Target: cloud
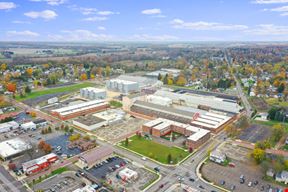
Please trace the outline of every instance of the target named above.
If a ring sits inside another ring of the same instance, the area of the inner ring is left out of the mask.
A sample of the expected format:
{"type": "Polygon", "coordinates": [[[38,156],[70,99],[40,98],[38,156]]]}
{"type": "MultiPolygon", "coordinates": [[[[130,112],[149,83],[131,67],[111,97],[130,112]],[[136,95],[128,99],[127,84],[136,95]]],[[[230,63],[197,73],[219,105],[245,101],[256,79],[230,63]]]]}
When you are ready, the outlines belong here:
{"type": "Polygon", "coordinates": [[[180,19],[175,19],[171,21],[171,24],[173,28],[181,29],[200,30],[215,30],[213,31],[220,30],[243,30],[248,28],[248,26],[244,25],[223,24],[222,23],[210,22],[205,22],[201,21],[197,22],[186,22],[180,19]]]}
{"type": "Polygon", "coordinates": [[[12,21],[12,23],[17,24],[32,24],[30,23],[32,22],[28,21],[27,21],[16,20],[12,21]]]}
{"type": "Polygon", "coordinates": [[[161,35],[156,35],[140,34],[136,34],[131,37],[133,38],[128,38],[128,40],[137,41],[174,41],[179,39],[178,37],[170,35],[165,35],[167,34],[161,35]]]}
{"type": "Polygon", "coordinates": [[[99,30],[103,30],[103,31],[107,29],[103,26],[98,26],[97,29],[99,30]]]}
{"type": "Polygon", "coordinates": [[[85,18],[82,20],[87,21],[93,22],[98,21],[104,21],[108,19],[107,17],[100,17],[94,16],[96,17],[91,17],[85,18]]]}
{"type": "Polygon", "coordinates": [[[254,0],[256,1],[252,1],[252,3],[259,4],[275,4],[288,3],[288,0],[254,0]]]}
{"type": "Polygon", "coordinates": [[[33,37],[38,37],[39,35],[38,33],[27,30],[23,31],[7,31],[6,35],[7,34],[9,36],[18,36],[33,37]]]}
{"type": "Polygon", "coordinates": [[[108,41],[113,39],[113,36],[108,35],[104,34],[97,34],[91,31],[82,29],[77,29],[79,30],[67,30],[61,31],[62,34],[51,35],[47,36],[52,40],[63,41],[108,41]]]}
{"type": "Polygon", "coordinates": [[[48,20],[56,18],[58,16],[54,11],[50,10],[46,10],[38,12],[34,11],[24,13],[25,16],[29,17],[34,19],[41,18],[48,20]]]}
{"type": "Polygon", "coordinates": [[[146,15],[150,15],[161,14],[162,13],[160,9],[159,9],[153,8],[155,9],[147,9],[142,11],[141,13],[146,15]]]}
{"type": "Polygon", "coordinates": [[[254,35],[265,35],[269,36],[273,35],[288,35],[288,26],[280,26],[272,24],[261,24],[252,29],[244,31],[246,33],[254,35]]]}
{"type": "Polygon", "coordinates": [[[83,8],[79,8],[80,12],[84,15],[88,15],[95,14],[97,13],[97,9],[95,8],[85,8],[81,7],[83,8]]]}
{"type": "Polygon", "coordinates": [[[62,4],[66,2],[66,0],[31,0],[29,1],[36,2],[45,2],[50,5],[55,6],[62,4]]]}
{"type": "Polygon", "coordinates": [[[121,14],[119,12],[107,11],[100,11],[96,13],[99,15],[107,16],[110,15],[121,14]]]}
{"type": "Polygon", "coordinates": [[[16,4],[12,2],[0,2],[0,10],[9,10],[15,8],[16,8],[16,4]]]}
{"type": "Polygon", "coordinates": [[[279,15],[283,16],[287,16],[288,14],[288,6],[283,6],[279,7],[270,9],[264,9],[264,11],[269,11],[282,13],[279,15]]]}

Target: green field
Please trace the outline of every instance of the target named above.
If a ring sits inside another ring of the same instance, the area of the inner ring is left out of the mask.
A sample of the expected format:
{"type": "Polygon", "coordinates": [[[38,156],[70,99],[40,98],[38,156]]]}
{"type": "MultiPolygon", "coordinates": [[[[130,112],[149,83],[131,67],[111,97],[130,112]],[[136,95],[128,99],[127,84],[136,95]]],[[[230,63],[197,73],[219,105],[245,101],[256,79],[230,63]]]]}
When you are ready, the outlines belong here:
{"type": "Polygon", "coordinates": [[[65,86],[63,87],[52,88],[38,91],[34,91],[29,94],[28,94],[23,98],[22,98],[18,95],[17,97],[16,95],[16,100],[20,101],[30,99],[36,98],[43,95],[57,93],[66,92],[70,92],[77,91],[81,88],[89,87],[95,85],[94,83],[86,82],[78,84],[77,84],[65,86]]]}
{"type": "Polygon", "coordinates": [[[185,151],[182,149],[175,147],[168,147],[166,146],[147,139],[143,137],[139,138],[136,135],[130,138],[129,137],[129,142],[128,146],[125,146],[125,141],[122,141],[119,145],[123,147],[131,150],[150,158],[162,163],[167,164],[168,164],[168,155],[171,154],[173,163],[171,164],[176,164],[183,159],[189,155],[189,152],[185,151]]]}
{"type": "Polygon", "coordinates": [[[278,98],[269,98],[265,100],[267,101],[266,102],[270,105],[273,106],[288,107],[288,102],[283,101],[279,101],[278,98]]]}

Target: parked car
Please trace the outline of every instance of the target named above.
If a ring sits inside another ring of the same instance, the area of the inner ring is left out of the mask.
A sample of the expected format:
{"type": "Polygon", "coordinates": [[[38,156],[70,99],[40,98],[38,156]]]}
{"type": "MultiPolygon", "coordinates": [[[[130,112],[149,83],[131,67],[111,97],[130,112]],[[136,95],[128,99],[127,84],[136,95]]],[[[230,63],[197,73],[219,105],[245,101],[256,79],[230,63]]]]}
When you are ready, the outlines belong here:
{"type": "Polygon", "coordinates": [[[196,179],[190,178],[189,177],[189,181],[194,182],[195,180],[196,179]]]}
{"type": "Polygon", "coordinates": [[[248,187],[252,187],[252,183],[251,180],[248,184],[248,187]]]}
{"type": "Polygon", "coordinates": [[[230,191],[232,191],[236,189],[236,186],[234,185],[232,185],[230,189],[232,190],[230,191]]]}
{"type": "Polygon", "coordinates": [[[223,180],[221,180],[220,183],[221,185],[225,185],[225,181],[223,180]]]}

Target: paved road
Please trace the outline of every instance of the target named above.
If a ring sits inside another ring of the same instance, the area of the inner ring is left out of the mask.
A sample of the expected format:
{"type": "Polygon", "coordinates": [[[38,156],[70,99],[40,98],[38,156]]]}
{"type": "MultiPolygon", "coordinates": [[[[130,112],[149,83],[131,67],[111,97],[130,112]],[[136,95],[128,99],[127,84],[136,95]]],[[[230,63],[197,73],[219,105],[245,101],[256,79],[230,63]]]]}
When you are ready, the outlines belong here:
{"type": "Polygon", "coordinates": [[[7,172],[3,166],[0,166],[0,190],[4,192],[27,192],[27,191],[21,182],[20,182],[16,180],[7,172]]]}
{"type": "Polygon", "coordinates": [[[220,191],[220,190],[211,185],[206,183],[201,180],[197,174],[197,167],[207,156],[208,150],[212,150],[219,146],[223,141],[226,136],[224,132],[223,132],[211,139],[195,153],[183,163],[177,167],[167,175],[166,176],[164,175],[161,180],[149,189],[148,191],[154,192],[163,192],[167,190],[170,186],[176,183],[179,183],[179,178],[183,178],[184,180],[182,182],[189,186],[196,188],[200,191],[220,191]],[[190,178],[196,179],[195,180],[194,182],[189,181],[189,177],[190,178]],[[200,185],[204,187],[204,189],[200,189],[199,187],[200,185]],[[165,185],[164,186],[161,190],[160,187],[161,185],[165,185]]]}
{"type": "MultiPolygon", "coordinates": [[[[241,84],[239,80],[235,75],[233,72],[232,75],[236,83],[236,87],[238,94],[238,95],[241,99],[244,106],[246,110],[246,114],[248,118],[250,118],[252,114],[253,110],[241,86],[241,84]]],[[[229,68],[233,69],[232,68],[231,58],[229,57],[227,52],[225,52],[225,58],[229,67],[229,68]]]]}

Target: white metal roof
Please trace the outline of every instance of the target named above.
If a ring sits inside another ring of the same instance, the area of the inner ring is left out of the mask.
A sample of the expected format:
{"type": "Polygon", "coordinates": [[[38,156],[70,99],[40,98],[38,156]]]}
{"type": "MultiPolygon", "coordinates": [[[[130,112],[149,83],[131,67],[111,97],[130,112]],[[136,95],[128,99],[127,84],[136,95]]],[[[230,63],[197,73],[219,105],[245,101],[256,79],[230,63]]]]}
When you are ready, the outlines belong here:
{"type": "Polygon", "coordinates": [[[9,121],[11,122],[1,123],[0,126],[0,131],[2,129],[6,129],[8,127],[17,127],[20,125],[18,123],[14,121],[9,121]]]}
{"type": "Polygon", "coordinates": [[[88,109],[103,105],[104,104],[109,104],[103,100],[93,100],[91,101],[90,101],[74,105],[61,108],[53,110],[51,111],[53,112],[57,112],[61,114],[62,115],[66,115],[71,113],[75,113],[75,112],[88,109]]]}
{"type": "Polygon", "coordinates": [[[154,94],[158,96],[167,97],[177,101],[182,100],[189,106],[195,106],[202,105],[209,106],[212,108],[229,112],[234,113],[239,113],[239,112],[242,108],[241,106],[236,103],[231,102],[227,102],[223,100],[220,100],[212,96],[195,95],[191,94],[183,94],[170,92],[170,91],[159,90],[154,94]]]}
{"type": "Polygon", "coordinates": [[[32,148],[32,146],[28,143],[19,138],[15,138],[13,139],[4,141],[0,143],[0,155],[2,158],[6,158],[17,154],[25,151],[32,148]]]}
{"type": "Polygon", "coordinates": [[[196,127],[192,126],[189,126],[185,128],[195,133],[193,134],[187,138],[188,140],[197,141],[206,135],[210,133],[210,131],[196,127]]]}

